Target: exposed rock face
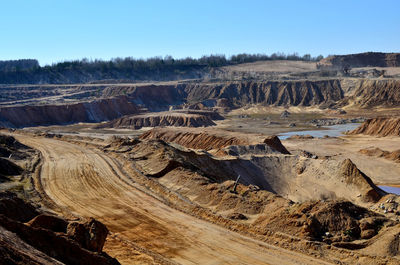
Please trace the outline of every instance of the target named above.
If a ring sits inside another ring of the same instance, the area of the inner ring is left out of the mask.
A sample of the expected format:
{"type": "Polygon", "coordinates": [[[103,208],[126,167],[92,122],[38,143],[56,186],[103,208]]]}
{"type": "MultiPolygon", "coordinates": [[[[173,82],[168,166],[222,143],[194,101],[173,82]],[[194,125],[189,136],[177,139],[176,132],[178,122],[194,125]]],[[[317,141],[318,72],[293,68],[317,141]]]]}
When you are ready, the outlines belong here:
{"type": "Polygon", "coordinates": [[[188,127],[193,127],[212,126],[216,124],[210,119],[206,116],[197,114],[191,114],[172,112],[160,112],[162,113],[141,114],[143,115],[126,116],[100,125],[99,128],[126,128],[139,129],[143,127],[173,126],[188,127]]]}
{"type": "Polygon", "coordinates": [[[325,80],[321,81],[277,81],[255,82],[236,82],[217,84],[187,84],[185,90],[187,94],[187,102],[197,102],[212,99],[225,99],[227,105],[239,107],[249,104],[257,104],[283,106],[289,105],[294,106],[306,106],[328,104],[335,102],[343,98],[343,93],[339,80],[325,80]]]}
{"type": "Polygon", "coordinates": [[[14,158],[21,159],[26,158],[27,154],[23,151],[29,150],[33,150],[29,147],[24,145],[17,141],[14,137],[6,135],[0,134],[0,157],[9,158],[10,156],[14,158]]]}
{"type": "Polygon", "coordinates": [[[30,226],[30,227],[41,228],[50,230],[54,232],[58,232],[65,233],[67,232],[68,221],[60,217],[44,214],[40,214],[31,220],[26,224],[30,226]]]}
{"type": "Polygon", "coordinates": [[[109,231],[106,226],[92,218],[84,222],[72,222],[68,224],[67,229],[67,235],[71,238],[78,242],[80,246],[91,251],[100,252],[102,251],[107,236],[109,231]]]}
{"type": "Polygon", "coordinates": [[[55,264],[60,265],[64,264],[54,259],[49,256],[26,243],[20,238],[16,234],[9,231],[0,226],[0,260],[1,264],[24,265],[32,264],[51,265],[55,264]]]}
{"type": "Polygon", "coordinates": [[[328,104],[335,102],[343,98],[343,92],[340,84],[340,80],[324,80],[320,81],[261,81],[253,82],[249,81],[237,82],[215,83],[184,83],[173,85],[154,85],[122,86],[105,88],[103,92],[104,96],[126,95],[131,101],[138,105],[142,105],[153,111],[167,110],[172,105],[180,105],[184,104],[190,108],[203,109],[209,107],[217,107],[224,108],[241,107],[248,104],[256,104],[286,106],[286,105],[299,106],[306,106],[328,104]]]}
{"type": "Polygon", "coordinates": [[[63,234],[57,233],[47,229],[31,227],[19,222],[8,218],[3,215],[0,215],[0,225],[11,232],[15,233],[18,237],[30,245],[42,252],[45,253],[55,259],[68,264],[120,264],[115,260],[103,253],[92,252],[84,248],[81,248],[77,242],[63,234]]]}
{"type": "Polygon", "coordinates": [[[82,103],[78,103],[69,105],[49,105],[27,106],[4,107],[0,109],[0,125],[6,127],[21,127],[47,125],[63,124],[67,124],[79,122],[98,122],[113,119],[124,115],[136,113],[138,112],[138,108],[133,104],[127,101],[126,97],[105,99],[82,103]]]}
{"type": "Polygon", "coordinates": [[[171,105],[179,105],[183,103],[186,96],[186,94],[183,88],[185,86],[178,84],[180,85],[152,85],[130,86],[114,86],[108,87],[103,90],[103,96],[107,97],[119,95],[127,95],[131,101],[138,105],[142,105],[149,109],[153,111],[167,110],[171,105]]]}
{"type": "Polygon", "coordinates": [[[400,66],[400,53],[390,53],[370,52],[365,53],[354,54],[344,55],[336,55],[325,58],[320,61],[317,65],[317,67],[322,68],[341,68],[345,66],[356,67],[396,67],[400,66]]]}
{"type": "Polygon", "coordinates": [[[400,102],[400,80],[392,79],[386,80],[361,80],[356,83],[355,87],[350,95],[338,103],[338,105],[343,106],[350,106],[354,105],[358,107],[362,107],[364,108],[380,106],[389,107],[394,107],[399,106],[400,102]]]}
{"type": "Polygon", "coordinates": [[[378,136],[400,136],[400,118],[376,118],[372,119],[369,119],[366,121],[360,126],[354,130],[350,132],[348,133],[350,134],[362,134],[378,136]]]}
{"type": "Polygon", "coordinates": [[[105,253],[102,250],[108,231],[104,225],[93,219],[87,221],[75,222],[69,222],[62,218],[56,216],[41,214],[31,205],[18,198],[13,193],[0,193],[0,264],[87,264],[91,265],[104,264],[119,264],[118,261],[110,257],[105,253]]]}
{"type": "Polygon", "coordinates": [[[0,213],[14,220],[22,222],[26,222],[30,220],[40,213],[30,204],[17,197],[14,193],[8,192],[2,192],[0,195],[0,213]]]}
{"type": "Polygon", "coordinates": [[[0,178],[7,176],[10,176],[19,175],[23,172],[22,168],[7,159],[3,158],[0,157],[0,178]]]}

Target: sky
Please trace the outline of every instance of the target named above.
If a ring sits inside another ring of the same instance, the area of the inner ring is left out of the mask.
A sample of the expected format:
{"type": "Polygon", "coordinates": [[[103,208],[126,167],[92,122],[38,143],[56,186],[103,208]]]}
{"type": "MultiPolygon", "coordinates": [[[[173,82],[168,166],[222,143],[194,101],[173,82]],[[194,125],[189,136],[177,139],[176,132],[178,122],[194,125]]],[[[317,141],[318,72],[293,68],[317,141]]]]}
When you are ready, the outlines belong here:
{"type": "Polygon", "coordinates": [[[203,55],[217,54],[260,53],[270,54],[277,52],[321,55],[358,53],[369,51],[400,52],[400,1],[396,0],[275,0],[200,0],[66,0],[0,0],[0,60],[20,59],[27,58],[38,59],[41,65],[82,58],[107,60],[118,57],[144,58],[170,55],[176,58],[190,57],[197,58],[203,55]]]}

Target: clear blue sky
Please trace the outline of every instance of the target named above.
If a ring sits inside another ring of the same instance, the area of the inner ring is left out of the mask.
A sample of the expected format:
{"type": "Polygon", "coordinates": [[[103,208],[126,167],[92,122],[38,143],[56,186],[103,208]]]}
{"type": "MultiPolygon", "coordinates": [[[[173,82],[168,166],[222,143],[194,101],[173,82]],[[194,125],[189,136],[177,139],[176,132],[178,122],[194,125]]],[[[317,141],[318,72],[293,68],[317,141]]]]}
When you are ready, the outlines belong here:
{"type": "Polygon", "coordinates": [[[131,56],[138,58],[171,55],[176,58],[189,56],[194,57],[211,54],[262,53],[280,52],[319,55],[355,53],[369,51],[400,52],[400,1],[396,0],[290,0],[242,0],[162,0],[85,0],[0,0],[0,60],[27,58],[36,58],[42,65],[65,60],[85,58],[97,58],[106,59],[131,56]]]}

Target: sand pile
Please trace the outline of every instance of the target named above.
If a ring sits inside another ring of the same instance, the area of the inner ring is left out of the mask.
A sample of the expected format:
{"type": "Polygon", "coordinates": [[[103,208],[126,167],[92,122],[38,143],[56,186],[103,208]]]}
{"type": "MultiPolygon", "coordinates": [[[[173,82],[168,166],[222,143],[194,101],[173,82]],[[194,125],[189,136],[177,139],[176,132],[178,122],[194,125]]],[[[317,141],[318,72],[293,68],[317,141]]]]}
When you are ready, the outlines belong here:
{"type": "MultiPolygon", "coordinates": [[[[214,154],[226,155],[229,153],[229,149],[220,150],[229,146],[246,146],[251,145],[264,144],[268,146],[269,152],[277,151],[278,153],[289,154],[288,150],[283,146],[278,137],[274,136],[267,137],[258,135],[254,135],[235,133],[231,134],[225,131],[211,130],[200,132],[193,129],[179,129],[155,128],[141,135],[139,139],[148,140],[156,139],[178,144],[187,148],[208,150],[212,150],[214,154]]],[[[251,148],[263,148],[267,148],[260,146],[254,146],[251,148]]],[[[237,152],[239,150],[230,150],[233,152],[237,152]]],[[[243,150],[239,152],[246,152],[243,150]]],[[[236,147],[237,149],[242,147],[236,147]]]]}
{"type": "Polygon", "coordinates": [[[375,186],[370,179],[361,172],[357,168],[350,160],[340,161],[310,158],[296,155],[283,154],[267,144],[230,146],[221,149],[217,157],[203,151],[194,151],[179,149],[160,140],[143,140],[126,151],[130,152],[129,159],[134,160],[136,165],[145,175],[160,178],[177,168],[181,168],[202,173],[206,177],[218,183],[236,179],[239,174],[241,177],[239,182],[246,185],[254,185],[262,189],[295,201],[301,202],[312,199],[334,199],[343,198],[363,204],[379,200],[385,193],[375,186]],[[223,152],[227,155],[222,156],[223,152]]]}
{"type": "Polygon", "coordinates": [[[192,130],[171,130],[163,128],[156,128],[147,132],[140,136],[140,139],[146,140],[155,139],[159,139],[168,142],[172,142],[184,146],[188,148],[209,150],[218,148],[222,148],[231,145],[237,145],[248,144],[249,140],[245,138],[236,137],[224,136],[224,134],[213,134],[206,132],[200,132],[192,130]]]}
{"type": "Polygon", "coordinates": [[[361,153],[369,156],[376,157],[381,157],[400,163],[400,150],[397,150],[392,152],[383,150],[379,148],[368,148],[366,149],[362,149],[358,151],[361,153]]]}
{"type": "Polygon", "coordinates": [[[182,127],[201,127],[212,126],[216,124],[208,117],[204,115],[173,112],[159,112],[157,113],[152,113],[139,115],[127,116],[99,125],[97,128],[122,128],[139,129],[143,127],[175,126],[182,127]]]}

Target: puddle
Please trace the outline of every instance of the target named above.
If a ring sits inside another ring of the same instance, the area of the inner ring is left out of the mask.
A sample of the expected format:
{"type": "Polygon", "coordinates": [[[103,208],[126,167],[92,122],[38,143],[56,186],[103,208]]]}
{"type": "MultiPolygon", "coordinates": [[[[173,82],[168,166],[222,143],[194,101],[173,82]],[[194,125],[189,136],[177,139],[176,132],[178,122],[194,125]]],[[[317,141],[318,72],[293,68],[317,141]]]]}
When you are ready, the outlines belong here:
{"type": "Polygon", "coordinates": [[[321,138],[327,135],[331,137],[336,137],[345,135],[343,133],[347,131],[353,130],[361,125],[359,124],[361,123],[349,123],[347,124],[341,124],[329,126],[326,126],[320,127],[324,129],[315,130],[301,131],[297,131],[282,133],[278,135],[279,139],[284,140],[294,135],[310,135],[316,138],[321,138]]]}
{"type": "Polygon", "coordinates": [[[392,193],[398,195],[400,195],[400,187],[387,186],[383,186],[379,185],[378,187],[384,191],[388,193],[392,193]]]}

